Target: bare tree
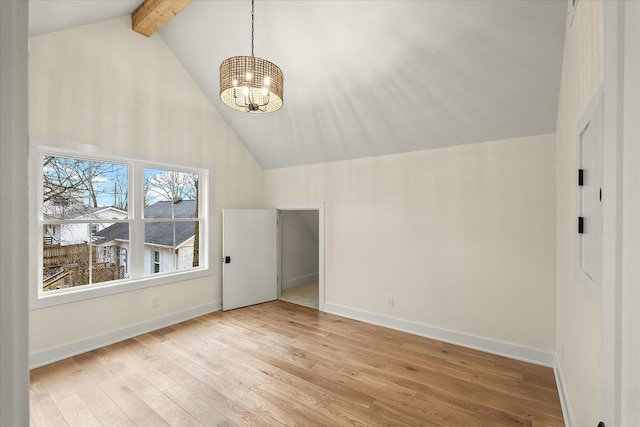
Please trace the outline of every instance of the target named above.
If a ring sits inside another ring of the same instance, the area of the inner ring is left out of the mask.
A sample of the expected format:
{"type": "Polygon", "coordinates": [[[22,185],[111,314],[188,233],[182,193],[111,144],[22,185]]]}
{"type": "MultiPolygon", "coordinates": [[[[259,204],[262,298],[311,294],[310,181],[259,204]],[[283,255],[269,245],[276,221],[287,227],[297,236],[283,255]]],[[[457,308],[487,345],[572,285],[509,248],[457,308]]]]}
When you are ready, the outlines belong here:
{"type": "MultiPolygon", "coordinates": [[[[98,197],[101,192],[108,194],[111,192],[110,188],[101,191],[96,188],[95,183],[100,180],[105,180],[106,175],[107,176],[111,177],[114,173],[116,169],[116,165],[109,163],[90,161],[82,162],[85,167],[80,169],[80,172],[83,176],[90,202],[91,207],[98,207],[98,197]]],[[[111,180],[111,178],[106,180],[111,180]]]]}
{"type": "Polygon", "coordinates": [[[128,206],[128,178],[125,173],[115,172],[113,179],[113,206],[123,210],[127,210],[128,206]]]}
{"type": "Polygon", "coordinates": [[[159,173],[145,177],[144,189],[145,191],[145,205],[148,206],[153,201],[197,200],[197,183],[198,175],[188,173],[172,171],[159,171],[159,173]]]}
{"type": "Polygon", "coordinates": [[[51,202],[57,205],[66,205],[82,203],[82,197],[77,190],[82,190],[86,187],[84,175],[79,173],[79,160],[52,156],[45,156],[43,162],[43,202],[51,202]]]}
{"type": "MultiPolygon", "coordinates": [[[[110,195],[112,189],[96,185],[100,182],[108,182],[113,179],[114,175],[122,176],[123,166],[109,163],[54,156],[44,156],[43,163],[43,201],[46,205],[48,201],[53,205],[77,210],[87,206],[98,207],[100,194],[110,195]],[[84,200],[88,195],[88,201],[84,200]]],[[[118,204],[126,206],[126,191],[123,198],[122,193],[118,204]]],[[[124,184],[120,183],[126,189],[126,178],[124,184]]]]}

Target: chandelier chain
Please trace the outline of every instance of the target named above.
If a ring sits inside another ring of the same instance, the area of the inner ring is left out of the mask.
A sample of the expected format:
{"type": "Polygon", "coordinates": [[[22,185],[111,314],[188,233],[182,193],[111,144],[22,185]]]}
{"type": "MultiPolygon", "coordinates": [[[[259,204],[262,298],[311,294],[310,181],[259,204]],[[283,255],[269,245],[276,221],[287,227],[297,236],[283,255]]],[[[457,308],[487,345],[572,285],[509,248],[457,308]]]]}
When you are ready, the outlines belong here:
{"type": "Polygon", "coordinates": [[[254,57],[254,0],[252,0],[251,7],[251,56],[254,57]]]}

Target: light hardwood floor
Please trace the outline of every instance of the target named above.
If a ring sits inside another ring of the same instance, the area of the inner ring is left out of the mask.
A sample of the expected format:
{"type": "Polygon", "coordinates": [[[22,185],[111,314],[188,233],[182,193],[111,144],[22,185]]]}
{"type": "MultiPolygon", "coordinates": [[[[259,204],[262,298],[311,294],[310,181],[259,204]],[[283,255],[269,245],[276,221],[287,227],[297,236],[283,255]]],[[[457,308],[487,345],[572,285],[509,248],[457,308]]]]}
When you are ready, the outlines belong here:
{"type": "Polygon", "coordinates": [[[351,320],[281,301],[277,301],[226,312],[217,312],[33,370],[31,374],[31,426],[166,426],[268,425],[333,426],[347,425],[370,426],[395,425],[412,426],[562,426],[563,422],[553,371],[549,369],[351,320]]]}

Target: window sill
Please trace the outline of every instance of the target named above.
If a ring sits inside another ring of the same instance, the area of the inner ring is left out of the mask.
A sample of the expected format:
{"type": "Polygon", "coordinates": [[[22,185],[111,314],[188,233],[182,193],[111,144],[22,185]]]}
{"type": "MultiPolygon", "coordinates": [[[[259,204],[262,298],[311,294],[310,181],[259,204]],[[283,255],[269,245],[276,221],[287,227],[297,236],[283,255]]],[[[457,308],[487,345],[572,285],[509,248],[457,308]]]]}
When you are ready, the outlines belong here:
{"type": "Polygon", "coordinates": [[[123,282],[117,282],[101,285],[101,284],[82,286],[61,292],[49,291],[52,292],[40,296],[32,295],[30,302],[30,310],[34,310],[59,305],[76,302],[128,292],[158,286],[177,283],[189,280],[213,275],[212,268],[201,268],[192,271],[163,275],[158,277],[154,276],[150,276],[140,279],[123,282]]]}

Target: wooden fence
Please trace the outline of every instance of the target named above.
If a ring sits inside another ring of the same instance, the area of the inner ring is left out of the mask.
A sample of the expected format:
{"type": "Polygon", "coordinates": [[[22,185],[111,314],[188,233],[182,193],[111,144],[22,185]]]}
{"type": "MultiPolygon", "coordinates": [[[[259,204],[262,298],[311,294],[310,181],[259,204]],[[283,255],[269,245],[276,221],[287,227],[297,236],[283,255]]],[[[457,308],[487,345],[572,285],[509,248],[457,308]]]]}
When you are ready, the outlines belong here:
{"type": "MultiPolygon", "coordinates": [[[[43,291],[86,285],[90,282],[89,256],[90,244],[77,244],[73,245],[43,245],[43,291]]],[[[97,263],[96,247],[92,247],[91,258],[91,283],[97,283],[125,278],[124,266],[107,263],[97,263]]]]}
{"type": "MultiPolygon", "coordinates": [[[[89,259],[89,244],[75,244],[71,245],[43,245],[43,267],[48,268],[75,264],[88,263],[89,259]]],[[[96,259],[96,251],[94,246],[92,254],[93,261],[96,259]]]]}

